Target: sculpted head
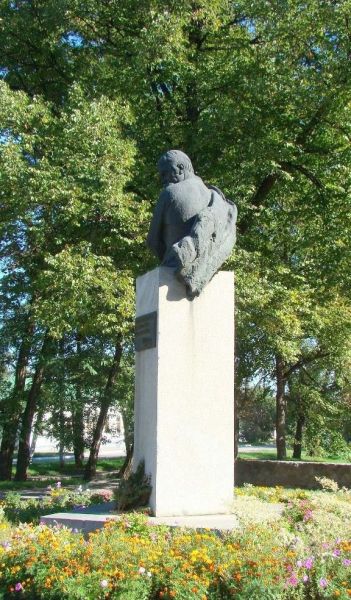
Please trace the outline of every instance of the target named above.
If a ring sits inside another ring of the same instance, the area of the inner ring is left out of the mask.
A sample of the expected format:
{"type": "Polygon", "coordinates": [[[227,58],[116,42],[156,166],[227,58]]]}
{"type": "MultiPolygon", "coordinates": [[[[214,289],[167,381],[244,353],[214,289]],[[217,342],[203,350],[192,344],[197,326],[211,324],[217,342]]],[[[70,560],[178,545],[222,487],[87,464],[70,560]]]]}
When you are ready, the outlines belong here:
{"type": "Polygon", "coordinates": [[[158,168],[163,185],[166,185],[170,183],[177,183],[192,176],[195,173],[190,159],[186,154],[179,150],[170,150],[161,156],[158,162],[158,168]]]}

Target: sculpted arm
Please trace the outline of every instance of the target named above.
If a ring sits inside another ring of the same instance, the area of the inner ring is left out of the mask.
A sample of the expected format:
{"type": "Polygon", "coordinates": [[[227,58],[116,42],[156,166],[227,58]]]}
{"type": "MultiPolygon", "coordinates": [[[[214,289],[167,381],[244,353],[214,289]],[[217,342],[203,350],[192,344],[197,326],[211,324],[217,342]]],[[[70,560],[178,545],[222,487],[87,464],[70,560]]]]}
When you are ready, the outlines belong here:
{"type": "Polygon", "coordinates": [[[163,194],[161,194],[158,201],[154,211],[150,226],[148,235],[146,241],[147,245],[151,250],[159,259],[162,262],[165,253],[166,247],[164,242],[162,233],[163,229],[164,219],[164,208],[165,204],[164,201],[163,194]]]}

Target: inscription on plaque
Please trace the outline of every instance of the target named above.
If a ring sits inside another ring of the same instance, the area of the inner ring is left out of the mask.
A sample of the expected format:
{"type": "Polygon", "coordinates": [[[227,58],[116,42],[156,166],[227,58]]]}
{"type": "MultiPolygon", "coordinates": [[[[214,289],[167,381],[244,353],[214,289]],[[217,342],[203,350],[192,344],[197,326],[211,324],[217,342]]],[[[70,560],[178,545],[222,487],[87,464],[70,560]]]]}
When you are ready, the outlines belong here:
{"type": "Polygon", "coordinates": [[[135,323],[135,350],[140,351],[156,347],[157,327],[157,311],[149,313],[136,318],[135,323]]]}

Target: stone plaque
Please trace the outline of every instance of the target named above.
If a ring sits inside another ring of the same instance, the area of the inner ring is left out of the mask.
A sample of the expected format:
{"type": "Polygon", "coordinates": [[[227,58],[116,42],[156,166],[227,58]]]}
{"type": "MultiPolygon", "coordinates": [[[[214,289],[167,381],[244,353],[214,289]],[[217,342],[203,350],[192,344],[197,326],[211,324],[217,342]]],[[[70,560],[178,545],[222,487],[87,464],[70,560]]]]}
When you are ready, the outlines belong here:
{"type": "Polygon", "coordinates": [[[157,327],[157,311],[150,313],[137,317],[135,321],[135,350],[138,352],[148,349],[156,347],[157,327]]]}

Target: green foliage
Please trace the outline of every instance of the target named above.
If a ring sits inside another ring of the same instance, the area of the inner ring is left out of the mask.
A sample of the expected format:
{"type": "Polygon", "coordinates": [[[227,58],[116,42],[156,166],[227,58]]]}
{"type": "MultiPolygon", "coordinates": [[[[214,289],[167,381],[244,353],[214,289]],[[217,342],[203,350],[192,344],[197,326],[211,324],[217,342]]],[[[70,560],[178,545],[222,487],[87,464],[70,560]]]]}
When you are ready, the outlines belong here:
{"type": "Polygon", "coordinates": [[[118,510],[123,511],[147,505],[152,489],[150,484],[151,480],[150,475],[145,474],[145,464],[142,460],[135,471],[130,473],[126,479],[121,479],[118,488],[116,489],[115,496],[118,510]]]}
{"type": "Polygon", "coordinates": [[[305,417],[306,425],[304,435],[304,443],[307,453],[314,457],[322,457],[327,458],[336,456],[345,460],[349,460],[350,454],[350,447],[344,433],[349,411],[348,402],[339,368],[335,371],[330,371],[330,364],[329,360],[323,365],[311,365],[305,368],[299,373],[290,378],[289,385],[288,405],[289,413],[289,425],[291,434],[293,438],[296,419],[301,414],[305,417]]]}
{"type": "Polygon", "coordinates": [[[235,487],[235,495],[241,497],[252,497],[260,499],[267,503],[289,503],[293,501],[308,500],[311,498],[311,492],[300,489],[288,489],[281,486],[270,487],[262,486],[254,486],[250,484],[244,484],[244,487],[235,487]]]}
{"type": "Polygon", "coordinates": [[[124,331],[131,318],[133,297],[132,261],[126,259],[132,236],[137,236],[140,222],[140,205],[123,192],[133,163],[133,143],[126,139],[123,130],[130,119],[127,107],[118,102],[102,98],[95,102],[88,102],[78,88],[74,88],[64,111],[57,117],[53,116],[48,105],[40,100],[31,101],[23,94],[11,92],[3,82],[1,86],[2,129],[7,131],[7,141],[1,145],[2,168],[6,175],[3,193],[7,194],[8,226],[13,242],[22,233],[25,245],[20,264],[30,278],[28,292],[35,292],[34,313],[41,325],[49,328],[52,335],[59,337],[63,333],[78,328],[82,334],[91,333],[109,334],[113,331],[124,331]],[[21,203],[16,202],[21,192],[21,203]],[[11,193],[13,203],[9,202],[11,193]]]}
{"type": "Polygon", "coordinates": [[[270,389],[257,386],[253,387],[245,386],[238,394],[238,407],[240,428],[240,432],[248,443],[254,443],[267,442],[272,438],[272,434],[274,430],[275,412],[275,400],[270,389]]]}

